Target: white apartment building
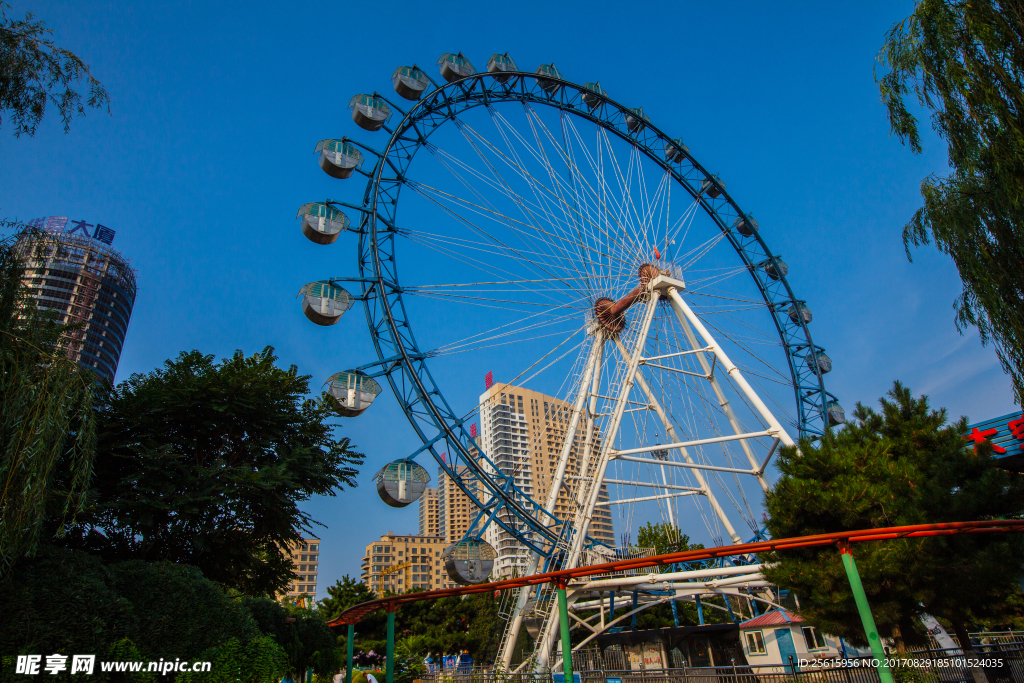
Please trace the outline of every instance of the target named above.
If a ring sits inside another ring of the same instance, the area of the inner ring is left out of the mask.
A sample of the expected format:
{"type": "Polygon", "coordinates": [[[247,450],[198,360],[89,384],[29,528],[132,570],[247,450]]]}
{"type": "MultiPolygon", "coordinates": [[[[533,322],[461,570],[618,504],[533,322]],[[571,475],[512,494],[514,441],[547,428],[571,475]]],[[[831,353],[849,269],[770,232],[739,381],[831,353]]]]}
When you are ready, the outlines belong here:
{"type": "MultiPolygon", "coordinates": [[[[506,475],[514,477],[516,485],[540,506],[545,503],[551,487],[572,409],[571,404],[556,398],[519,387],[496,383],[480,396],[480,444],[496,467],[506,475]]],[[[529,559],[528,549],[497,524],[491,523],[485,532],[485,539],[497,552],[494,575],[499,578],[525,574],[529,559]]],[[[611,514],[608,507],[595,508],[589,533],[594,539],[614,547],[615,540],[611,514]]],[[[582,456],[584,428],[580,428],[574,441],[566,471],[567,476],[577,476],[579,472],[578,456],[582,456]]],[[[557,499],[554,514],[565,519],[572,507],[564,489],[557,499]]],[[[607,492],[602,490],[599,500],[607,500],[607,492]]],[[[595,447],[599,447],[600,439],[596,434],[595,447]]]]}

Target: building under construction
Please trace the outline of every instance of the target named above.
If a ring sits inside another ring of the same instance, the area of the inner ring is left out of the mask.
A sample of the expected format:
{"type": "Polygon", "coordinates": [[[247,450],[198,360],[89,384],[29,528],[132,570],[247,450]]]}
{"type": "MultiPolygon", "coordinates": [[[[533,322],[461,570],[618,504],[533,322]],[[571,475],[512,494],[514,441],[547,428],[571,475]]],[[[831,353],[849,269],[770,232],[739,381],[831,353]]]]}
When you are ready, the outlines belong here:
{"type": "Polygon", "coordinates": [[[64,232],[68,219],[61,217],[37,220],[44,222],[41,236],[24,235],[18,243],[21,258],[25,261],[24,281],[39,308],[56,312],[59,323],[81,323],[79,328],[65,332],[66,352],[71,359],[113,382],[137,293],[136,274],[126,258],[108,246],[114,231],[97,225],[91,235],[87,229],[94,227],[82,221],[73,221],[72,225],[85,224],[79,234],[64,232]]]}

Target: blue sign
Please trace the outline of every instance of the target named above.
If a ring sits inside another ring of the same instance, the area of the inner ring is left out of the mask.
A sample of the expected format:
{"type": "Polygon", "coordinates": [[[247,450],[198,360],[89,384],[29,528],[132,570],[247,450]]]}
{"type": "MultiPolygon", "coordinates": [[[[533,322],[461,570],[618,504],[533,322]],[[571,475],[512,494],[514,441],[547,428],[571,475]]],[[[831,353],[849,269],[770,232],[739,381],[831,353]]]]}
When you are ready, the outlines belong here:
{"type": "Polygon", "coordinates": [[[1024,414],[1017,412],[997,418],[968,426],[968,433],[963,436],[968,441],[976,445],[985,441],[991,441],[994,458],[1013,460],[1024,460],[1024,414]]]}
{"type": "MultiPolygon", "coordinates": [[[[564,683],[565,679],[564,673],[553,673],[552,677],[553,679],[553,683],[564,683]]],[[[581,678],[579,673],[573,672],[573,683],[581,683],[581,678]]],[[[607,679],[610,681],[616,679],[607,679]]],[[[621,680],[618,682],[621,683],[621,680]]]]}
{"type": "Polygon", "coordinates": [[[28,221],[27,225],[51,232],[60,232],[66,234],[78,234],[104,243],[108,245],[112,244],[115,234],[114,230],[100,224],[89,224],[85,220],[69,221],[68,217],[58,216],[49,216],[28,221]]]}

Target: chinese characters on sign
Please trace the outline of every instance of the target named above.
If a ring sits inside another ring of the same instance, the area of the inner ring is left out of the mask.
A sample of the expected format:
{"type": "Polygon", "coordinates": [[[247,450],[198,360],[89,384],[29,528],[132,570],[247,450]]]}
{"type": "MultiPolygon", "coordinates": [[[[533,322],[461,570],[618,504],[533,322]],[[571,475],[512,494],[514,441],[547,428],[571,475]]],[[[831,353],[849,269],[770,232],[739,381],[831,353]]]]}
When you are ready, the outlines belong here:
{"type": "Polygon", "coordinates": [[[998,458],[1010,458],[1014,456],[1024,456],[1024,414],[1018,413],[1014,413],[991,420],[967,426],[969,431],[963,438],[975,446],[987,440],[992,443],[993,454],[998,458]]]}
{"type": "Polygon", "coordinates": [[[104,243],[108,245],[112,244],[115,234],[114,230],[100,224],[90,224],[83,220],[73,220],[69,221],[68,217],[60,216],[50,216],[27,221],[29,226],[52,232],[62,232],[66,234],[79,234],[104,243]]]}

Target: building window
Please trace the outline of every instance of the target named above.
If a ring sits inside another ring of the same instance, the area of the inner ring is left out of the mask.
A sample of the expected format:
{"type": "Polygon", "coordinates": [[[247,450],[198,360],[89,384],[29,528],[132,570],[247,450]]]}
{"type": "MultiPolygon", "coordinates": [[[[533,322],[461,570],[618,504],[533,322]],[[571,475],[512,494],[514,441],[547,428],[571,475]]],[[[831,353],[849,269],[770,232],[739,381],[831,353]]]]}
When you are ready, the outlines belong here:
{"type": "Polygon", "coordinates": [[[826,649],[827,645],[824,640],[823,636],[819,633],[815,627],[802,627],[802,632],[808,651],[826,649]]]}
{"type": "Polygon", "coordinates": [[[745,637],[747,646],[748,654],[753,655],[764,655],[766,652],[763,636],[761,631],[749,631],[745,633],[745,637]]]}

